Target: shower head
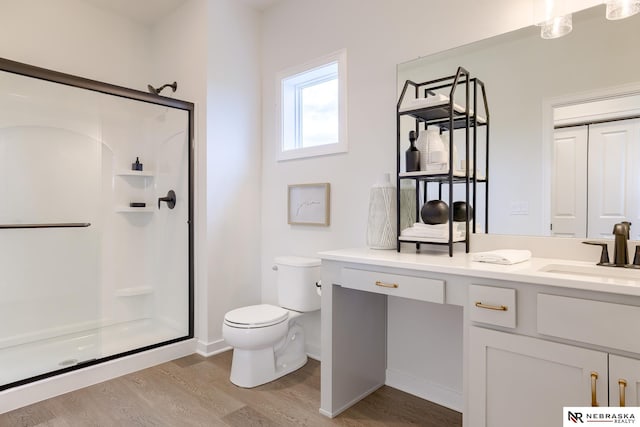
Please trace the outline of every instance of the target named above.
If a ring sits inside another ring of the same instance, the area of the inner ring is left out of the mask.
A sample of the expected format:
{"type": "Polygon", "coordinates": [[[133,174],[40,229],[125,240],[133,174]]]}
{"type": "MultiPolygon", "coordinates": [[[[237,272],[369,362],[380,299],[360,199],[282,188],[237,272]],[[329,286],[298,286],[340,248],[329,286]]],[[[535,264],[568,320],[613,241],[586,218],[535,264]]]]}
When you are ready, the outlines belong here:
{"type": "Polygon", "coordinates": [[[154,94],[159,95],[162,90],[167,87],[171,87],[174,93],[177,89],[177,82],[173,82],[172,84],[165,84],[158,88],[154,88],[152,85],[148,85],[148,89],[150,93],[154,94]]]}

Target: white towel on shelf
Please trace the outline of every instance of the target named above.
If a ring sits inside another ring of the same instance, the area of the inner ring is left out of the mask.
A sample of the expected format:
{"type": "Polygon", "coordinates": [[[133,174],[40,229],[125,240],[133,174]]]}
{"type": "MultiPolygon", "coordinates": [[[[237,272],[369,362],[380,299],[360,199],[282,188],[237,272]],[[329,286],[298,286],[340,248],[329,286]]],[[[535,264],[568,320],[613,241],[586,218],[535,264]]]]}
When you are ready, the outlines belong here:
{"type": "Polygon", "coordinates": [[[500,249],[502,250],[496,250],[484,252],[472,253],[472,261],[491,263],[507,265],[524,262],[530,259],[532,254],[529,250],[500,249]]]}
{"type": "MultiPolygon", "coordinates": [[[[435,224],[413,223],[413,227],[417,229],[440,230],[445,230],[448,234],[449,225],[448,221],[443,224],[435,224]]],[[[453,221],[453,230],[464,231],[465,229],[465,222],[453,221]]],[[[472,225],[472,221],[470,221],[470,226],[472,225]]]]}
{"type": "MultiPolygon", "coordinates": [[[[413,228],[408,228],[403,230],[401,234],[402,237],[408,237],[431,238],[439,238],[446,239],[448,236],[448,231],[443,233],[437,232],[433,232],[417,230],[413,228]]],[[[464,232],[454,231],[452,236],[454,240],[461,239],[459,238],[464,238],[464,232]]]]}
{"type": "MultiPolygon", "coordinates": [[[[401,236],[408,237],[430,238],[447,239],[449,235],[449,227],[448,223],[444,224],[435,224],[433,225],[420,223],[416,223],[412,226],[401,231],[401,236]]],[[[454,221],[453,234],[453,239],[457,240],[465,237],[465,231],[464,222],[460,223],[454,221]]]]}

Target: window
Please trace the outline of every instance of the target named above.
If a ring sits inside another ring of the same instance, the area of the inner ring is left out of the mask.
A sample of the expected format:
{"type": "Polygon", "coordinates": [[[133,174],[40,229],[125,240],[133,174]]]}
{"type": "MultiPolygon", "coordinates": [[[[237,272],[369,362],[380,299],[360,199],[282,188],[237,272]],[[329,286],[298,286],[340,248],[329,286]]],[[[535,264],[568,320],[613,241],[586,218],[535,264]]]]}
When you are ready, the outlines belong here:
{"type": "Polygon", "coordinates": [[[278,84],[281,92],[280,123],[280,146],[277,159],[282,160],[345,152],[347,151],[346,126],[346,50],[338,52],[280,73],[278,77],[278,84]]]}

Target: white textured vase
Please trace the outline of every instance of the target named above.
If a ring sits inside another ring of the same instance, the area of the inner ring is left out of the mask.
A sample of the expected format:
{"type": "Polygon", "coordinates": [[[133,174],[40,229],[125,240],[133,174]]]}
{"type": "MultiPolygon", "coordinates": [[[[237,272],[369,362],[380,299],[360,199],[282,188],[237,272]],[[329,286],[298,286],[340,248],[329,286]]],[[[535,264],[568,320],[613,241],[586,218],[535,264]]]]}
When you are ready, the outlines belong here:
{"type": "Polygon", "coordinates": [[[397,244],[396,239],[396,219],[397,215],[396,200],[396,189],[390,180],[389,174],[383,174],[379,181],[371,187],[370,194],[369,212],[367,226],[367,246],[373,249],[395,249],[397,244]]]}

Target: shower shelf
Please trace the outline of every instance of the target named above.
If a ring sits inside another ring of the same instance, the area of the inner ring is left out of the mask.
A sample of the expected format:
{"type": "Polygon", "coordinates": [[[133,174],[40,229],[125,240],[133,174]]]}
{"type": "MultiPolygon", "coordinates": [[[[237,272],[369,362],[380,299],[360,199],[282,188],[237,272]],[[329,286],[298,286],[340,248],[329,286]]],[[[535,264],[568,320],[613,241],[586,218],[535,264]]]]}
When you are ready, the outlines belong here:
{"type": "Polygon", "coordinates": [[[122,288],[115,291],[115,295],[118,297],[126,297],[143,295],[147,295],[153,293],[153,290],[151,286],[141,286],[137,287],[122,288]]]}
{"type": "Polygon", "coordinates": [[[119,213],[144,213],[149,214],[154,212],[156,210],[152,207],[154,206],[149,206],[142,208],[138,208],[126,206],[118,206],[120,207],[116,207],[115,211],[119,213]]]}
{"type": "Polygon", "coordinates": [[[123,170],[119,171],[117,171],[116,174],[118,176],[130,176],[149,177],[154,177],[154,176],[153,172],[143,171],[123,170]]]}

